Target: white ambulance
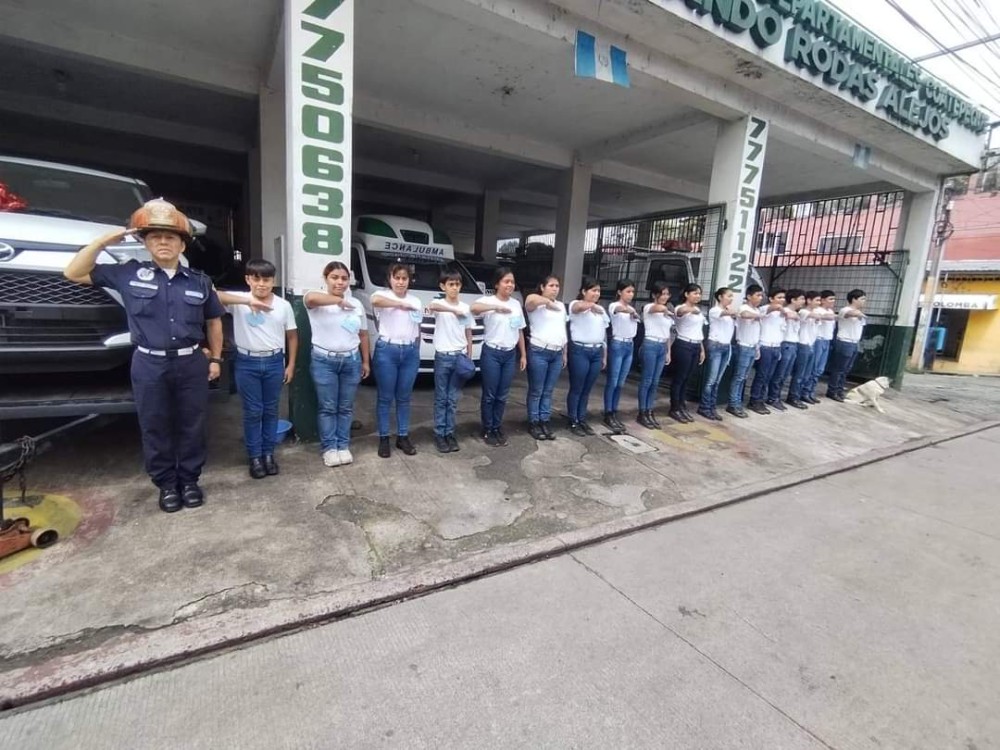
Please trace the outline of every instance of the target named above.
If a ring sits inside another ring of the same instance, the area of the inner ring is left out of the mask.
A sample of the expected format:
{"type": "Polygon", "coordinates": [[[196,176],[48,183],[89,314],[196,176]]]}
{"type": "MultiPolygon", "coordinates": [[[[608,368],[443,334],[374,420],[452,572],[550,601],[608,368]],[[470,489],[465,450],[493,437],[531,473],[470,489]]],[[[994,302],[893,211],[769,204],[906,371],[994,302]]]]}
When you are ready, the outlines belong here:
{"type": "MultiPolygon", "coordinates": [[[[351,265],[351,287],[353,296],[362,303],[367,316],[369,333],[373,343],[379,335],[370,296],[376,291],[388,289],[388,268],[397,261],[408,265],[411,271],[410,291],[426,306],[435,298],[441,296],[439,278],[442,268],[452,266],[462,274],[461,300],[470,305],[483,294],[482,288],[455,257],[454,248],[449,237],[422,221],[387,215],[363,215],[355,218],[352,227],[351,265]]],[[[420,372],[432,372],[434,359],[433,338],[435,317],[425,314],[420,330],[420,372]]],[[[476,316],[473,326],[473,358],[478,365],[483,339],[482,319],[476,316]]]]}

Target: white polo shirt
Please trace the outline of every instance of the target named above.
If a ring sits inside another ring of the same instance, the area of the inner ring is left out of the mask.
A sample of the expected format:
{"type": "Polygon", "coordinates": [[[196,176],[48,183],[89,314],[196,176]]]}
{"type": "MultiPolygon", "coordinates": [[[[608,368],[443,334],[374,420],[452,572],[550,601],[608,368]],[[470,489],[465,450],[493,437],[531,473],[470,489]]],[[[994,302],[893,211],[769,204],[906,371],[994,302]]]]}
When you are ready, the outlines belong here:
{"type": "MultiPolygon", "coordinates": [[[[739,345],[756,348],[760,341],[761,335],[761,325],[759,319],[754,319],[738,318],[736,322],[736,340],[739,345]]],[[[756,308],[745,303],[740,306],[740,313],[747,312],[758,312],[756,308]]]]}
{"type": "Polygon", "coordinates": [[[389,339],[396,342],[402,341],[409,342],[416,341],[419,335],[419,327],[423,318],[422,303],[416,296],[408,294],[402,299],[389,290],[380,290],[372,293],[372,300],[379,297],[396,301],[403,300],[415,309],[412,310],[394,307],[386,308],[373,306],[374,313],[378,324],[379,337],[389,339]]]}
{"type": "Polygon", "coordinates": [[[814,316],[815,310],[808,310],[804,309],[799,312],[799,330],[798,343],[801,344],[811,346],[815,343],[818,334],[819,320],[814,316]]]}
{"type": "Polygon", "coordinates": [[[784,334],[786,327],[786,322],[783,310],[768,311],[766,306],[759,309],[762,316],[760,323],[761,332],[760,337],[760,346],[778,346],[782,343],[784,334]]]}
{"type": "Polygon", "coordinates": [[[709,321],[709,326],[708,339],[714,342],[727,345],[731,344],[735,329],[735,320],[730,316],[722,314],[724,309],[717,305],[711,308],[708,315],[709,321]]]}
{"type": "Polygon", "coordinates": [[[452,304],[443,299],[433,300],[434,304],[447,306],[456,313],[440,312],[433,312],[435,323],[433,342],[435,352],[453,352],[459,350],[466,351],[467,345],[466,331],[473,327],[473,319],[469,305],[460,301],[452,304]]]}
{"type": "Polygon", "coordinates": [[[799,338],[800,320],[798,316],[799,312],[786,307],[785,312],[792,312],[797,316],[793,319],[786,319],[786,328],[785,326],[783,341],[789,343],[799,343],[799,338]]]}
{"type": "Polygon", "coordinates": [[[565,305],[561,302],[555,301],[560,309],[554,311],[546,306],[540,306],[526,313],[531,327],[531,343],[541,347],[564,347],[567,342],[567,336],[566,325],[568,318],[565,305]]]}
{"type": "Polygon", "coordinates": [[[828,315],[829,319],[821,320],[818,325],[817,339],[833,340],[835,328],[837,320],[836,315],[832,310],[823,309],[824,314],[828,315]]]}
{"type": "Polygon", "coordinates": [[[623,339],[632,340],[636,336],[638,328],[638,319],[633,317],[631,313],[624,311],[629,306],[619,301],[611,302],[611,304],[608,309],[611,321],[612,337],[618,339],[623,339]]]}
{"type": "Polygon", "coordinates": [[[704,335],[703,328],[704,330],[705,316],[699,311],[676,317],[676,328],[678,337],[699,342],[703,341],[704,335]]]}
{"type": "MultiPolygon", "coordinates": [[[[268,304],[273,308],[270,312],[256,312],[246,305],[231,305],[226,307],[233,317],[235,343],[238,349],[259,352],[279,350],[284,351],[286,340],[285,332],[297,328],[292,306],[284,299],[273,294],[268,304]]],[[[251,294],[242,295],[249,299],[251,294]]]]}
{"type": "Polygon", "coordinates": [[[867,321],[866,317],[850,318],[845,317],[846,312],[855,309],[849,306],[845,306],[841,310],[838,316],[838,321],[837,340],[856,343],[860,341],[867,321]]]}
{"type": "Polygon", "coordinates": [[[644,337],[648,339],[656,339],[662,342],[670,341],[671,330],[674,326],[674,319],[665,313],[657,312],[650,312],[655,303],[648,303],[643,309],[644,337]]]}
{"type": "Polygon", "coordinates": [[[520,331],[525,328],[526,323],[520,302],[512,297],[502,302],[496,295],[483,296],[476,300],[476,304],[500,305],[510,310],[511,314],[488,312],[483,314],[484,333],[483,342],[494,347],[504,349],[511,349],[517,346],[520,331]]]}
{"type": "Polygon", "coordinates": [[[605,343],[605,332],[610,322],[607,312],[599,305],[582,312],[573,312],[581,300],[575,300],[569,304],[569,316],[570,338],[575,343],[592,345],[605,343]]]}
{"type": "Polygon", "coordinates": [[[328,351],[339,352],[349,352],[358,348],[360,339],[359,333],[367,330],[367,323],[364,309],[360,301],[347,294],[344,300],[354,306],[348,311],[337,305],[327,305],[307,308],[312,334],[312,344],[328,351]]]}

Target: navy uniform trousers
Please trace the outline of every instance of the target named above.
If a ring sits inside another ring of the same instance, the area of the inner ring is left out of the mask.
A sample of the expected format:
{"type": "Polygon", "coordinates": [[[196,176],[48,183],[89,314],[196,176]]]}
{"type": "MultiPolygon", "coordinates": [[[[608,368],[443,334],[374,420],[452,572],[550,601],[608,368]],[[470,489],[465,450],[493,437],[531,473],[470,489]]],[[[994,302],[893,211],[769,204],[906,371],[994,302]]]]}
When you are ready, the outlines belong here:
{"type": "Polygon", "coordinates": [[[199,348],[192,355],[166,358],[149,355],[136,351],[131,363],[131,379],[141,431],[145,468],[155,485],[162,488],[197,482],[207,458],[206,417],[209,397],[208,362],[199,348]]]}

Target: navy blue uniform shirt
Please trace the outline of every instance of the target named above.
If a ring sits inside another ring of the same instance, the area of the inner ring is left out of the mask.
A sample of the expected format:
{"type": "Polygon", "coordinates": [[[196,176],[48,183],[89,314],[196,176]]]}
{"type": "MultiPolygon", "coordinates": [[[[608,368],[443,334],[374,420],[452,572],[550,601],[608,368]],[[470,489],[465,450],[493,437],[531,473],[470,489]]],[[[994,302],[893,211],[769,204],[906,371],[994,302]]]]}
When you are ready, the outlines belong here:
{"type": "Polygon", "coordinates": [[[136,345],[159,350],[179,349],[197,345],[204,339],[203,328],[206,319],[221,318],[226,312],[213,288],[209,277],[202,272],[179,265],[172,279],[154,263],[131,260],[123,264],[98,264],[89,274],[94,285],[111,288],[119,292],[127,315],[132,342],[136,345]]]}

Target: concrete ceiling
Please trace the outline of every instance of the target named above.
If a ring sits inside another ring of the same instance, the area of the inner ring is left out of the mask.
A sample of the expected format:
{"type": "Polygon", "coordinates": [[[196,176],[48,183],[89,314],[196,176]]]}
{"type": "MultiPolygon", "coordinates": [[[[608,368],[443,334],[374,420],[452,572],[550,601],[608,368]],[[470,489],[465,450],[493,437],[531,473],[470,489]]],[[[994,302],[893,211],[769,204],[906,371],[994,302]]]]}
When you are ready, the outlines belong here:
{"type": "MultiPolygon", "coordinates": [[[[659,78],[633,70],[631,89],[574,77],[572,40],[499,17],[486,3],[457,0],[360,0],[356,3],[355,158],[359,191],[366,205],[396,205],[418,213],[427,209],[465,219],[474,214],[476,194],[488,189],[500,193],[502,232],[552,230],[560,172],[582,153],[595,159],[591,219],[616,218],[705,204],[719,117],[738,115],[717,110],[708,116],[659,78]]],[[[67,3],[63,0],[0,0],[0,115],[0,137],[7,122],[25,124],[50,117],[49,143],[73,138],[74,129],[119,134],[123,148],[141,156],[146,138],[159,143],[165,154],[170,143],[211,150],[246,157],[258,127],[256,93],[269,68],[278,35],[280,0],[212,0],[211,4],[124,0],[104,0],[100,3],[67,3]]],[[[874,180],[845,160],[820,154],[775,132],[768,149],[763,188],[765,196],[845,190],[874,180]]],[[[30,133],[11,133],[21,139],[21,150],[45,149],[44,142],[30,133]]]]}

